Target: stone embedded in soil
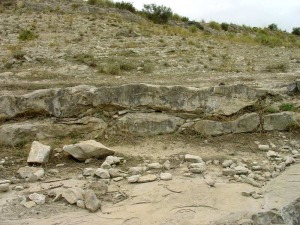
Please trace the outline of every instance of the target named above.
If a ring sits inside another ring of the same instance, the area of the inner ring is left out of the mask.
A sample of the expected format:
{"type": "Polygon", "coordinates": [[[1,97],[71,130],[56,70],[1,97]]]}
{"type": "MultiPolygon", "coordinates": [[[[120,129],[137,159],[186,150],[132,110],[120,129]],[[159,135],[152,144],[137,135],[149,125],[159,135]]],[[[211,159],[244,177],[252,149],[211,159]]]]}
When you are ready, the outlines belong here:
{"type": "Polygon", "coordinates": [[[258,148],[263,151],[268,151],[270,148],[270,146],[268,145],[258,145],[258,148]]]}
{"type": "Polygon", "coordinates": [[[131,183],[137,183],[140,177],[140,175],[133,175],[129,177],[127,177],[128,182],[131,183]]]}
{"type": "Polygon", "coordinates": [[[40,164],[48,162],[49,157],[51,149],[51,147],[40,143],[41,142],[35,141],[34,140],[31,146],[31,148],[27,161],[29,163],[36,163],[40,164]]]}
{"type": "Polygon", "coordinates": [[[222,174],[225,176],[232,176],[236,175],[236,171],[233,169],[229,168],[225,168],[222,170],[222,174]]]}
{"type": "Polygon", "coordinates": [[[0,192],[5,192],[9,191],[9,183],[4,183],[0,184],[0,192]]]}
{"type": "Polygon", "coordinates": [[[241,166],[236,166],[234,169],[237,175],[248,174],[249,173],[249,169],[245,168],[247,167],[241,166]]]}
{"type": "Polygon", "coordinates": [[[172,180],[172,174],[168,173],[161,173],[160,175],[160,179],[165,181],[172,180]]]}
{"type": "Polygon", "coordinates": [[[138,175],[142,173],[143,173],[144,169],[143,171],[143,167],[131,167],[128,171],[129,175],[138,175]]]}
{"type": "Polygon", "coordinates": [[[114,168],[112,168],[108,170],[108,172],[111,178],[121,177],[121,174],[118,169],[114,168]]]}
{"type": "Polygon", "coordinates": [[[285,163],[287,166],[292,164],[295,163],[295,159],[292,157],[288,157],[290,156],[286,157],[285,163]]]}
{"type": "Polygon", "coordinates": [[[86,208],[85,203],[83,200],[78,200],[76,204],[77,206],[78,207],[84,209],[86,208]]]}
{"type": "Polygon", "coordinates": [[[185,157],[185,161],[192,163],[199,163],[203,162],[202,158],[200,156],[190,155],[191,154],[186,154],[185,157]]]}
{"type": "Polygon", "coordinates": [[[102,179],[110,179],[110,175],[108,171],[104,169],[100,168],[98,168],[97,170],[96,168],[95,175],[102,179]]]}
{"type": "Polygon", "coordinates": [[[100,202],[94,192],[95,191],[89,190],[87,190],[84,195],[84,200],[86,208],[91,212],[95,212],[98,211],[98,210],[101,206],[100,202]]]}
{"type": "Polygon", "coordinates": [[[152,174],[147,174],[149,175],[145,175],[140,177],[139,178],[137,182],[139,183],[143,183],[152,182],[156,180],[157,180],[157,176],[152,174]]]}
{"type": "Polygon", "coordinates": [[[97,195],[105,195],[108,191],[108,186],[104,181],[100,180],[98,181],[94,181],[90,183],[87,185],[87,189],[93,190],[96,194],[97,195]]]}
{"type": "Polygon", "coordinates": [[[222,165],[224,168],[229,167],[234,163],[233,160],[224,160],[222,164],[222,165]]]}
{"type": "Polygon", "coordinates": [[[83,173],[82,172],[83,176],[93,176],[95,173],[95,169],[91,168],[84,168],[83,173]]]}
{"type": "Polygon", "coordinates": [[[30,167],[26,166],[27,167],[23,167],[19,168],[17,172],[20,177],[24,179],[28,178],[29,179],[34,176],[36,176],[37,180],[41,179],[44,176],[45,172],[43,168],[34,167],[30,167]]]}
{"type": "Polygon", "coordinates": [[[34,193],[29,195],[29,199],[33,201],[38,205],[42,205],[45,204],[46,196],[42,194],[34,193]]]}
{"type": "Polygon", "coordinates": [[[76,144],[70,145],[64,145],[63,150],[75,158],[80,161],[85,161],[86,159],[93,158],[102,158],[106,157],[115,153],[113,150],[94,140],[90,140],[86,141],[82,141],[76,144]]]}
{"type": "Polygon", "coordinates": [[[170,170],[171,168],[171,164],[169,160],[166,160],[163,165],[164,169],[166,170],[170,170]]]}
{"type": "Polygon", "coordinates": [[[113,165],[121,163],[120,162],[120,158],[116,156],[107,156],[105,160],[105,162],[109,164],[109,165],[113,165]]]}
{"type": "Polygon", "coordinates": [[[22,201],[20,204],[29,209],[35,207],[37,204],[33,201],[28,201],[24,200],[26,201],[22,201]]]}
{"type": "Polygon", "coordinates": [[[193,163],[189,165],[189,170],[193,173],[202,173],[206,171],[206,165],[203,161],[202,163],[193,163]]]}
{"type": "Polygon", "coordinates": [[[149,163],[151,164],[147,164],[147,167],[150,169],[158,169],[162,168],[162,165],[159,163],[149,163]]]}

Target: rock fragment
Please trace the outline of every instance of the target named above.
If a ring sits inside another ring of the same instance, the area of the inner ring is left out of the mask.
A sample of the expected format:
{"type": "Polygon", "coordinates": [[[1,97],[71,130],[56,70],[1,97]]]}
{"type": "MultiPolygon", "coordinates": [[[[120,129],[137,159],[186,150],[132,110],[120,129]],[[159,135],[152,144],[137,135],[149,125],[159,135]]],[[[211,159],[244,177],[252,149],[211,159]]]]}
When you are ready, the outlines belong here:
{"type": "Polygon", "coordinates": [[[41,205],[45,204],[46,196],[42,194],[34,193],[29,195],[29,199],[36,203],[37,205],[41,205]]]}
{"type": "Polygon", "coordinates": [[[172,174],[168,173],[161,173],[160,175],[160,179],[165,181],[172,180],[172,174]]]}
{"type": "Polygon", "coordinates": [[[34,140],[31,146],[31,148],[27,161],[29,163],[36,163],[40,164],[48,162],[49,157],[51,149],[51,147],[40,143],[41,142],[35,141],[34,140]]]}
{"type": "Polygon", "coordinates": [[[87,190],[84,195],[84,198],[85,206],[90,212],[94,212],[98,211],[98,210],[101,206],[100,202],[94,192],[94,191],[91,190],[87,190]]]}
{"type": "Polygon", "coordinates": [[[152,174],[147,174],[149,175],[145,175],[140,177],[139,178],[137,182],[139,183],[143,183],[152,182],[156,180],[157,178],[157,176],[152,174]]]}
{"type": "Polygon", "coordinates": [[[203,162],[202,158],[200,156],[190,155],[191,154],[186,154],[185,157],[185,161],[192,163],[199,163],[203,162]]]}

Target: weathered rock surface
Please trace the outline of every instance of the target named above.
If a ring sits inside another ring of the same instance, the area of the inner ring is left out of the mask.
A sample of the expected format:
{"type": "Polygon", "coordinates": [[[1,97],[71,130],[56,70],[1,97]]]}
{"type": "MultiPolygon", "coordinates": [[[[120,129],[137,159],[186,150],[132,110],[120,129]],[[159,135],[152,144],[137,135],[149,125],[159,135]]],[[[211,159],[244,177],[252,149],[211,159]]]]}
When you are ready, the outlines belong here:
{"type": "Polygon", "coordinates": [[[299,126],[299,122],[297,118],[299,118],[299,116],[297,113],[289,112],[283,112],[281,113],[271,114],[264,117],[264,130],[268,131],[277,130],[286,130],[294,126],[299,126]]]}
{"type": "Polygon", "coordinates": [[[31,146],[31,151],[30,149],[29,155],[27,161],[29,163],[38,163],[40,164],[48,162],[49,157],[51,149],[51,147],[43,144],[36,141],[34,141],[31,146]]]}
{"type": "Polygon", "coordinates": [[[89,140],[87,141],[83,141],[73,145],[67,145],[63,147],[63,150],[71,155],[78,160],[83,161],[90,158],[103,158],[109,155],[113,155],[114,151],[100,143],[93,140],[89,140]]]}
{"type": "Polygon", "coordinates": [[[85,207],[91,212],[95,212],[99,210],[97,209],[99,209],[101,205],[100,202],[94,192],[95,191],[90,190],[86,190],[84,195],[85,207]]]}
{"type": "Polygon", "coordinates": [[[46,196],[42,194],[34,193],[29,195],[29,199],[33,201],[38,205],[42,205],[45,204],[46,196]]]}
{"type": "Polygon", "coordinates": [[[226,122],[222,122],[209,120],[201,120],[195,123],[194,127],[195,131],[199,133],[204,135],[215,136],[232,133],[241,133],[252,132],[259,128],[260,122],[259,115],[256,113],[249,113],[251,114],[246,114],[233,121],[226,122]]]}
{"type": "Polygon", "coordinates": [[[26,122],[13,123],[9,124],[5,124],[0,126],[0,144],[5,145],[16,145],[16,144],[29,142],[33,140],[43,140],[48,138],[59,137],[64,137],[76,134],[89,136],[94,133],[96,137],[96,135],[102,135],[107,126],[107,124],[101,119],[93,117],[85,117],[77,120],[71,119],[66,119],[57,121],[55,118],[48,119],[44,119],[39,121],[35,120],[30,120],[26,122]]]}
{"type": "Polygon", "coordinates": [[[38,180],[44,176],[44,172],[45,173],[43,168],[34,167],[30,167],[26,166],[28,167],[23,167],[19,168],[17,172],[20,177],[24,179],[29,178],[33,176],[36,176],[38,180]]]}
{"type": "Polygon", "coordinates": [[[118,132],[134,134],[139,135],[156,135],[161,134],[174,133],[184,122],[184,120],[178,117],[170,116],[165,114],[159,113],[135,113],[133,114],[128,114],[117,121],[116,128],[118,132]]]}

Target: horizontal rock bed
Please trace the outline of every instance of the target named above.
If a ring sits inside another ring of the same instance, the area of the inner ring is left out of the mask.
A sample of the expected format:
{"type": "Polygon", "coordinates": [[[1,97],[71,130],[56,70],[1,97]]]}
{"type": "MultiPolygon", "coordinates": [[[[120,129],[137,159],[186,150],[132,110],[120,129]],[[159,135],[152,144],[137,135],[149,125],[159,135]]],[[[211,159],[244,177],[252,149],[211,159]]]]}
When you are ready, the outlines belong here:
{"type": "MultiPolygon", "coordinates": [[[[75,133],[86,136],[86,138],[94,138],[104,135],[123,133],[141,136],[175,133],[197,133],[203,135],[215,136],[232,133],[241,133],[261,131],[286,130],[292,128],[299,127],[300,113],[292,112],[265,113],[259,108],[268,103],[284,97],[268,91],[253,88],[243,85],[223,86],[201,89],[178,86],[161,86],[142,84],[131,84],[112,87],[96,87],[83,85],[74,87],[38,90],[28,94],[18,96],[16,95],[0,96],[0,119],[3,123],[0,127],[0,145],[10,145],[48,138],[63,137],[69,136],[75,133]],[[15,122],[19,117],[27,118],[27,122],[15,122]]],[[[288,95],[283,96],[288,99],[288,95]]]]}

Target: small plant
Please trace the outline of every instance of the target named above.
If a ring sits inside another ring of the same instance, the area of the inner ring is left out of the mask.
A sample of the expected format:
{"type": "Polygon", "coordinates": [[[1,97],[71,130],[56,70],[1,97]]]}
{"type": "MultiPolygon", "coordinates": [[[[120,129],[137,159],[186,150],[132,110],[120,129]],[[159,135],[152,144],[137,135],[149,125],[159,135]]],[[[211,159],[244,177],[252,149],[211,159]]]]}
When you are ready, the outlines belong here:
{"type": "Polygon", "coordinates": [[[212,21],[207,25],[211,28],[217,30],[221,30],[221,25],[218,23],[214,21],[212,21]]]}
{"type": "Polygon", "coordinates": [[[97,65],[96,59],[95,59],[93,55],[85,54],[77,54],[79,55],[75,55],[74,58],[76,61],[87,65],[91,67],[96,67],[97,65]]]}
{"type": "Polygon", "coordinates": [[[292,103],[284,103],[279,106],[279,107],[281,111],[295,111],[296,108],[294,104],[292,103]]]}
{"type": "Polygon", "coordinates": [[[300,27],[296,27],[294,28],[293,29],[292,34],[300,36],[300,27]]]}
{"type": "Polygon", "coordinates": [[[120,2],[116,2],[115,4],[115,7],[120,9],[127,10],[133,13],[137,12],[136,11],[136,8],[134,7],[132,3],[127,2],[123,2],[124,1],[120,2]]]}
{"type": "Polygon", "coordinates": [[[32,40],[37,38],[39,36],[35,34],[30,30],[24,29],[26,30],[21,30],[21,32],[19,34],[19,40],[26,41],[32,40]]]}
{"type": "Polygon", "coordinates": [[[189,27],[189,31],[192,33],[196,33],[198,30],[198,28],[194,25],[193,25],[189,27]]]}
{"type": "Polygon", "coordinates": [[[148,19],[153,21],[154,23],[163,24],[167,23],[172,17],[173,15],[171,8],[164,6],[159,6],[155,4],[145,4],[143,9],[142,11],[148,19]]]}

